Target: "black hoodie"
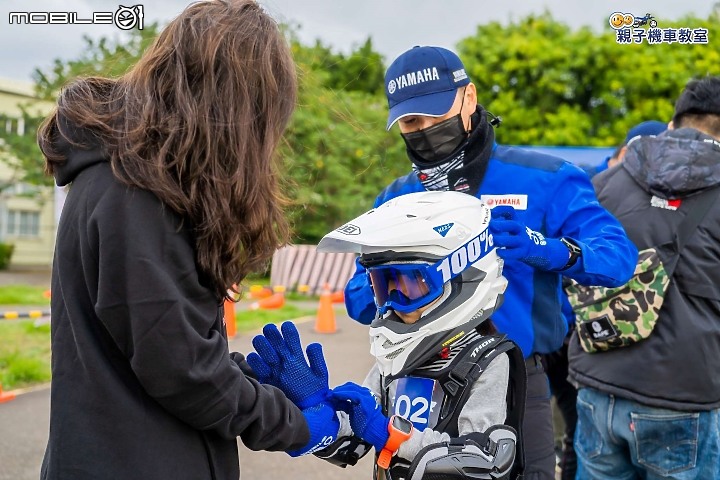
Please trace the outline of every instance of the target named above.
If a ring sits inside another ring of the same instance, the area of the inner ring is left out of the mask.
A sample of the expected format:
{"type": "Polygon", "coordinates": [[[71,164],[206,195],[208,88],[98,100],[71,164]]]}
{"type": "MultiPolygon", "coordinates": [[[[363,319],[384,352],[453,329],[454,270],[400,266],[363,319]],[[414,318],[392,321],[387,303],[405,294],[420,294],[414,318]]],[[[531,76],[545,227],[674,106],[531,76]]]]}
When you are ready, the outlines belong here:
{"type": "MultiPolygon", "coordinates": [[[[720,202],[716,201],[685,245],[666,293],[656,326],[648,339],[628,347],[591,355],[582,351],[575,333],[569,347],[570,377],[580,384],[654,407],[691,411],[717,409],[720,405],[720,267],[720,202]]],[[[631,240],[641,249],[672,242],[674,235],[698,193],[720,186],[720,143],[695,129],[668,130],[657,137],[642,137],[631,142],[622,164],[598,175],[593,179],[599,200],[622,224],[631,240]]]]}
{"type": "MultiPolygon", "coordinates": [[[[126,187],[116,179],[100,145],[86,149],[74,148],[61,135],[56,145],[70,158],[56,173],[57,184],[71,185],[58,229],[52,280],[52,376],[50,434],[42,469],[42,479],[93,480],[239,479],[239,465],[236,436],[254,450],[282,450],[299,448],[309,442],[309,431],[301,412],[278,389],[256,382],[242,354],[229,354],[220,301],[198,273],[192,236],[179,217],[150,192],[126,187]]],[[[94,142],[88,132],[64,126],[63,133],[77,142],[94,142]]]]}

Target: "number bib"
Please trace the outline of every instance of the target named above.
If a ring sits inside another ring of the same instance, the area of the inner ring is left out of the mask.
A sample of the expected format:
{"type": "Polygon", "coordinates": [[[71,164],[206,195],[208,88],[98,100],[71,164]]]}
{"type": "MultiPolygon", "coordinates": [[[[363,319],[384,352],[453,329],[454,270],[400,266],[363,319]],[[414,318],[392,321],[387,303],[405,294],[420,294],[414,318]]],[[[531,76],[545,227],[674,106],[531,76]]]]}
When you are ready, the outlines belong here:
{"type": "Polygon", "coordinates": [[[426,428],[433,428],[437,423],[444,393],[435,380],[427,378],[415,377],[404,377],[394,381],[395,393],[390,406],[390,411],[411,421],[417,430],[422,431],[426,428]]]}

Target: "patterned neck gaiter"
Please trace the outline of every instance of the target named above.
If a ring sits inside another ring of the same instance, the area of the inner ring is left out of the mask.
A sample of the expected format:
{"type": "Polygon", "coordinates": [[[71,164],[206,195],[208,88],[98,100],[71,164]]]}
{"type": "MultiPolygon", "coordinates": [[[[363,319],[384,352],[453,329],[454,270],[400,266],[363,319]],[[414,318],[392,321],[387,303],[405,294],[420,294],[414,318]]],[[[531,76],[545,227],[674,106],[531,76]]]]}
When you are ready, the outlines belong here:
{"type": "Polygon", "coordinates": [[[478,109],[472,117],[473,128],[467,141],[461,145],[446,159],[430,164],[417,156],[412,150],[407,149],[408,156],[412,163],[413,170],[426,190],[431,191],[458,191],[476,196],[488,165],[494,145],[494,131],[487,119],[487,113],[482,106],[478,105],[478,109]]]}
{"type": "Polygon", "coordinates": [[[422,169],[415,164],[411,165],[413,169],[426,190],[431,191],[443,191],[454,190],[449,188],[448,181],[448,175],[450,171],[460,169],[464,164],[464,149],[451,160],[436,166],[422,169]]]}

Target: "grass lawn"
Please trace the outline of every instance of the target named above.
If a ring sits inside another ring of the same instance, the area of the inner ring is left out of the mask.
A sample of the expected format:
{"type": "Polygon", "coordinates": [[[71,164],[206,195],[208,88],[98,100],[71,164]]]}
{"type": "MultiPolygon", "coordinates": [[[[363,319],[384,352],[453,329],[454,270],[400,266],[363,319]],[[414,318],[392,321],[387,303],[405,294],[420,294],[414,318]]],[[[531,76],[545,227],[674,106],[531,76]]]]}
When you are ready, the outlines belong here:
{"type": "Polygon", "coordinates": [[[49,381],[50,377],[50,323],[41,324],[36,327],[33,320],[0,320],[0,382],[4,390],[19,388],[49,381]]]}
{"type": "Polygon", "coordinates": [[[49,305],[49,298],[45,297],[46,288],[19,284],[17,285],[8,285],[0,286],[0,305],[27,305],[34,306],[49,305]]]}
{"type": "MultiPolygon", "coordinates": [[[[34,320],[22,320],[0,320],[0,380],[3,390],[8,390],[26,387],[42,383],[49,382],[51,376],[50,363],[50,323],[39,324],[36,328],[34,320]]],[[[279,323],[283,321],[316,314],[316,310],[300,308],[291,304],[286,304],[283,308],[272,310],[260,310],[236,312],[236,326],[238,334],[257,331],[267,323],[279,323]]],[[[11,304],[20,304],[16,300],[11,304]]]]}
{"type": "Polygon", "coordinates": [[[280,309],[268,310],[252,310],[236,312],[236,326],[238,334],[260,330],[265,324],[272,323],[281,323],[285,321],[316,314],[317,309],[303,309],[291,304],[287,304],[280,309]]]}

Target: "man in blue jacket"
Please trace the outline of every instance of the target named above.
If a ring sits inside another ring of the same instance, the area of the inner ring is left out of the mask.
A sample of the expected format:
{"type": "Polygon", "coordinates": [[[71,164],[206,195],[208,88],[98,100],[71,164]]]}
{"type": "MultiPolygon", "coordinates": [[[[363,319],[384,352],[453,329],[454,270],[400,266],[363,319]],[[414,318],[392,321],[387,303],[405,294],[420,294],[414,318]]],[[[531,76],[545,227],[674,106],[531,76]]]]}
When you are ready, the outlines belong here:
{"type": "MultiPolygon", "coordinates": [[[[583,284],[621,286],[632,275],[637,258],[637,251],[618,222],[598,203],[588,177],[582,170],[559,158],[530,151],[501,146],[495,143],[493,126],[500,122],[477,103],[476,87],[470,80],[461,61],[454,53],[440,47],[414,47],[395,59],[385,75],[385,89],[389,106],[388,130],[397,122],[412,165],[412,172],[394,181],[382,191],[375,202],[376,207],[397,196],[425,190],[454,190],[477,196],[493,209],[491,228],[499,254],[505,261],[504,273],[509,282],[503,305],[492,317],[498,329],[519,344],[527,360],[528,384],[524,431],[527,479],[553,479],[555,466],[549,386],[538,354],[553,352],[561,346],[567,330],[567,324],[561,313],[561,278],[564,274],[583,284]]],[[[377,315],[369,280],[359,264],[345,291],[346,305],[351,318],[369,325],[377,315]]]]}

